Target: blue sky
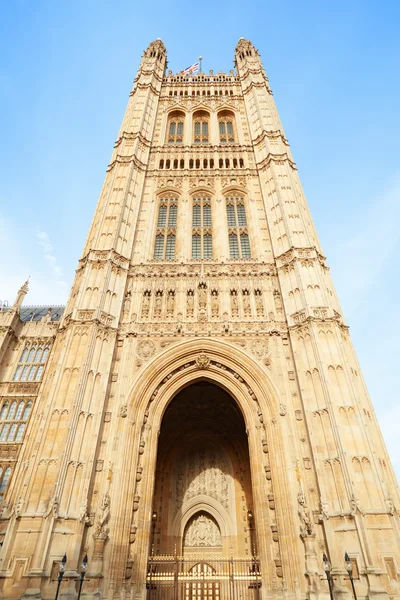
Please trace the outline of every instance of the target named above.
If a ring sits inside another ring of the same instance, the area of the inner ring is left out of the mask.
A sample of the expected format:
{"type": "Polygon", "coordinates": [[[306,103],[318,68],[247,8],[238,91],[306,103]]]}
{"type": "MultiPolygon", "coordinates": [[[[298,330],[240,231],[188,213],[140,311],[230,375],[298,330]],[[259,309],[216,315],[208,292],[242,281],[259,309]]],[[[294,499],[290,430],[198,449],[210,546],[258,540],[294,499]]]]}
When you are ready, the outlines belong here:
{"type": "Polygon", "coordinates": [[[400,135],[399,101],[400,3],[392,1],[283,1],[227,2],[175,3],[94,0],[59,2],[16,0],[3,5],[0,26],[0,172],[0,299],[13,300],[22,281],[32,276],[27,304],[64,303],[80,256],[142,51],[151,40],[161,37],[167,48],[170,67],[175,73],[203,55],[203,70],[230,71],[236,43],[241,36],[251,39],[260,51],[320,237],[395,468],[400,479],[400,369],[398,365],[398,333],[400,325],[399,274],[400,172],[398,142],[400,135]]]}

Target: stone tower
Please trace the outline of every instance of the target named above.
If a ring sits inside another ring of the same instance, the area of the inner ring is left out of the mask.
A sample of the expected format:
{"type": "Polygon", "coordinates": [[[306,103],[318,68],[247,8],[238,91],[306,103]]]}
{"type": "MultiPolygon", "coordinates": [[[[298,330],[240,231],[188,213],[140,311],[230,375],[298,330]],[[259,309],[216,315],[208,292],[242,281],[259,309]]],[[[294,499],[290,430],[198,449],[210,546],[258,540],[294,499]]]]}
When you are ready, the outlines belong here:
{"type": "Polygon", "coordinates": [[[88,553],[88,570],[82,593],[87,598],[169,600],[275,599],[330,598],[321,555],[329,556],[335,597],[352,597],[343,555],[348,551],[359,597],[399,597],[400,555],[399,492],[391,466],[280,120],[260,57],[252,43],[240,38],[235,53],[236,72],[182,76],[166,73],[167,55],[161,39],[151,43],[143,55],[66,308],[22,307],[28,284],[23,285],[13,306],[0,311],[1,395],[0,417],[1,593],[3,598],[54,598],[61,558],[67,554],[67,569],[60,588],[60,598],[75,598],[82,557],[88,553]]]}

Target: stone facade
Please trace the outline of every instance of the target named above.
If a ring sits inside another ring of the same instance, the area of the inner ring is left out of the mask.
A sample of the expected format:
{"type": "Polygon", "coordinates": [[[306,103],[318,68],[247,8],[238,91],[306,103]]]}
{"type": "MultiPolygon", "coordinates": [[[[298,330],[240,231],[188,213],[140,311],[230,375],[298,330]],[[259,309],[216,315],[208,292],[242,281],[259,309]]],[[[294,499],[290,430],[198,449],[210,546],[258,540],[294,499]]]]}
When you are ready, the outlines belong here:
{"type": "Polygon", "coordinates": [[[353,561],[359,597],[400,597],[400,533],[398,488],[292,157],[257,49],[248,40],[240,39],[235,52],[236,72],[186,76],[166,74],[166,49],[159,39],[144,52],[65,311],[48,311],[38,319],[21,306],[28,287],[23,285],[13,306],[0,312],[0,463],[2,478],[0,581],[2,598],[54,598],[60,557],[67,553],[67,571],[61,590],[63,598],[76,598],[76,581],[83,555],[88,553],[90,580],[83,585],[85,598],[145,598],[149,556],[209,553],[219,557],[259,556],[262,598],[329,598],[321,555],[329,555],[336,597],[352,597],[343,557],[346,550],[353,561]]]}

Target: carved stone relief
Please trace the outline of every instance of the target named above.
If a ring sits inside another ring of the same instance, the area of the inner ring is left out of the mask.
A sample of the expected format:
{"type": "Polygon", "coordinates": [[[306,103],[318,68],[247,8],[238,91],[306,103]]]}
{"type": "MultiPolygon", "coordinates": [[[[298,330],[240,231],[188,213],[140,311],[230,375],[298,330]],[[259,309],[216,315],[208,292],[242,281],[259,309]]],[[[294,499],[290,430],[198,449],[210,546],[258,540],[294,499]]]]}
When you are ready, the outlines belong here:
{"type": "Polygon", "coordinates": [[[231,476],[228,471],[228,467],[223,454],[212,449],[203,447],[196,450],[182,457],[177,467],[176,475],[175,496],[175,513],[180,509],[185,502],[197,496],[202,495],[210,496],[219,502],[224,508],[228,509],[230,497],[233,493],[232,489],[233,481],[231,476]]]}
{"type": "Polygon", "coordinates": [[[198,513],[192,517],[187,526],[184,537],[184,547],[217,547],[222,545],[221,534],[218,526],[216,522],[212,517],[205,513],[198,513]]]}
{"type": "Polygon", "coordinates": [[[139,358],[145,360],[150,358],[154,355],[156,350],[156,346],[154,342],[148,339],[146,339],[138,342],[136,353],[139,358]]]}

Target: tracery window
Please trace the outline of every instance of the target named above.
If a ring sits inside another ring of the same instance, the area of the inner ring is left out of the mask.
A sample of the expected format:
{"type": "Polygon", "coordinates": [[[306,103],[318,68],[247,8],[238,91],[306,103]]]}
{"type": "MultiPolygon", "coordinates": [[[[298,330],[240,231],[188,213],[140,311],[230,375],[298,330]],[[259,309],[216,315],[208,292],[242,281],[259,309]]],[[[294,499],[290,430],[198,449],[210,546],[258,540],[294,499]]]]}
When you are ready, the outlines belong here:
{"type": "Polygon", "coordinates": [[[250,246],[244,201],[244,197],[239,195],[226,197],[227,218],[229,242],[230,258],[250,258],[251,256],[250,246]]]}
{"type": "Polygon", "coordinates": [[[178,198],[175,196],[167,196],[160,199],[155,242],[154,249],[154,258],[161,260],[173,260],[175,257],[176,231],[178,204],[178,198]]]}
{"type": "Polygon", "coordinates": [[[3,402],[0,411],[0,443],[14,442],[21,442],[23,438],[26,427],[32,408],[32,401],[19,401],[15,400],[11,402],[7,400],[3,402]]]}
{"type": "Polygon", "coordinates": [[[49,346],[35,345],[27,344],[24,348],[21,355],[15,372],[13,377],[13,381],[41,381],[45,365],[47,361],[49,353],[49,346]]]}
{"type": "Polygon", "coordinates": [[[197,111],[193,116],[193,138],[195,144],[207,144],[209,141],[209,114],[205,111],[197,111]]]}
{"type": "Polygon", "coordinates": [[[192,258],[212,258],[212,227],[211,204],[211,198],[206,195],[197,195],[193,198],[192,229],[192,258]]]}
{"type": "Polygon", "coordinates": [[[0,504],[2,501],[4,496],[7,489],[11,473],[11,466],[1,465],[0,466],[0,504]]]}
{"type": "Polygon", "coordinates": [[[223,111],[218,114],[220,143],[226,144],[227,143],[234,143],[235,139],[234,116],[232,112],[228,111],[223,111]]]}
{"type": "Polygon", "coordinates": [[[183,144],[184,122],[185,114],[181,111],[175,111],[170,114],[168,119],[167,134],[167,138],[168,144],[183,144]]]}

